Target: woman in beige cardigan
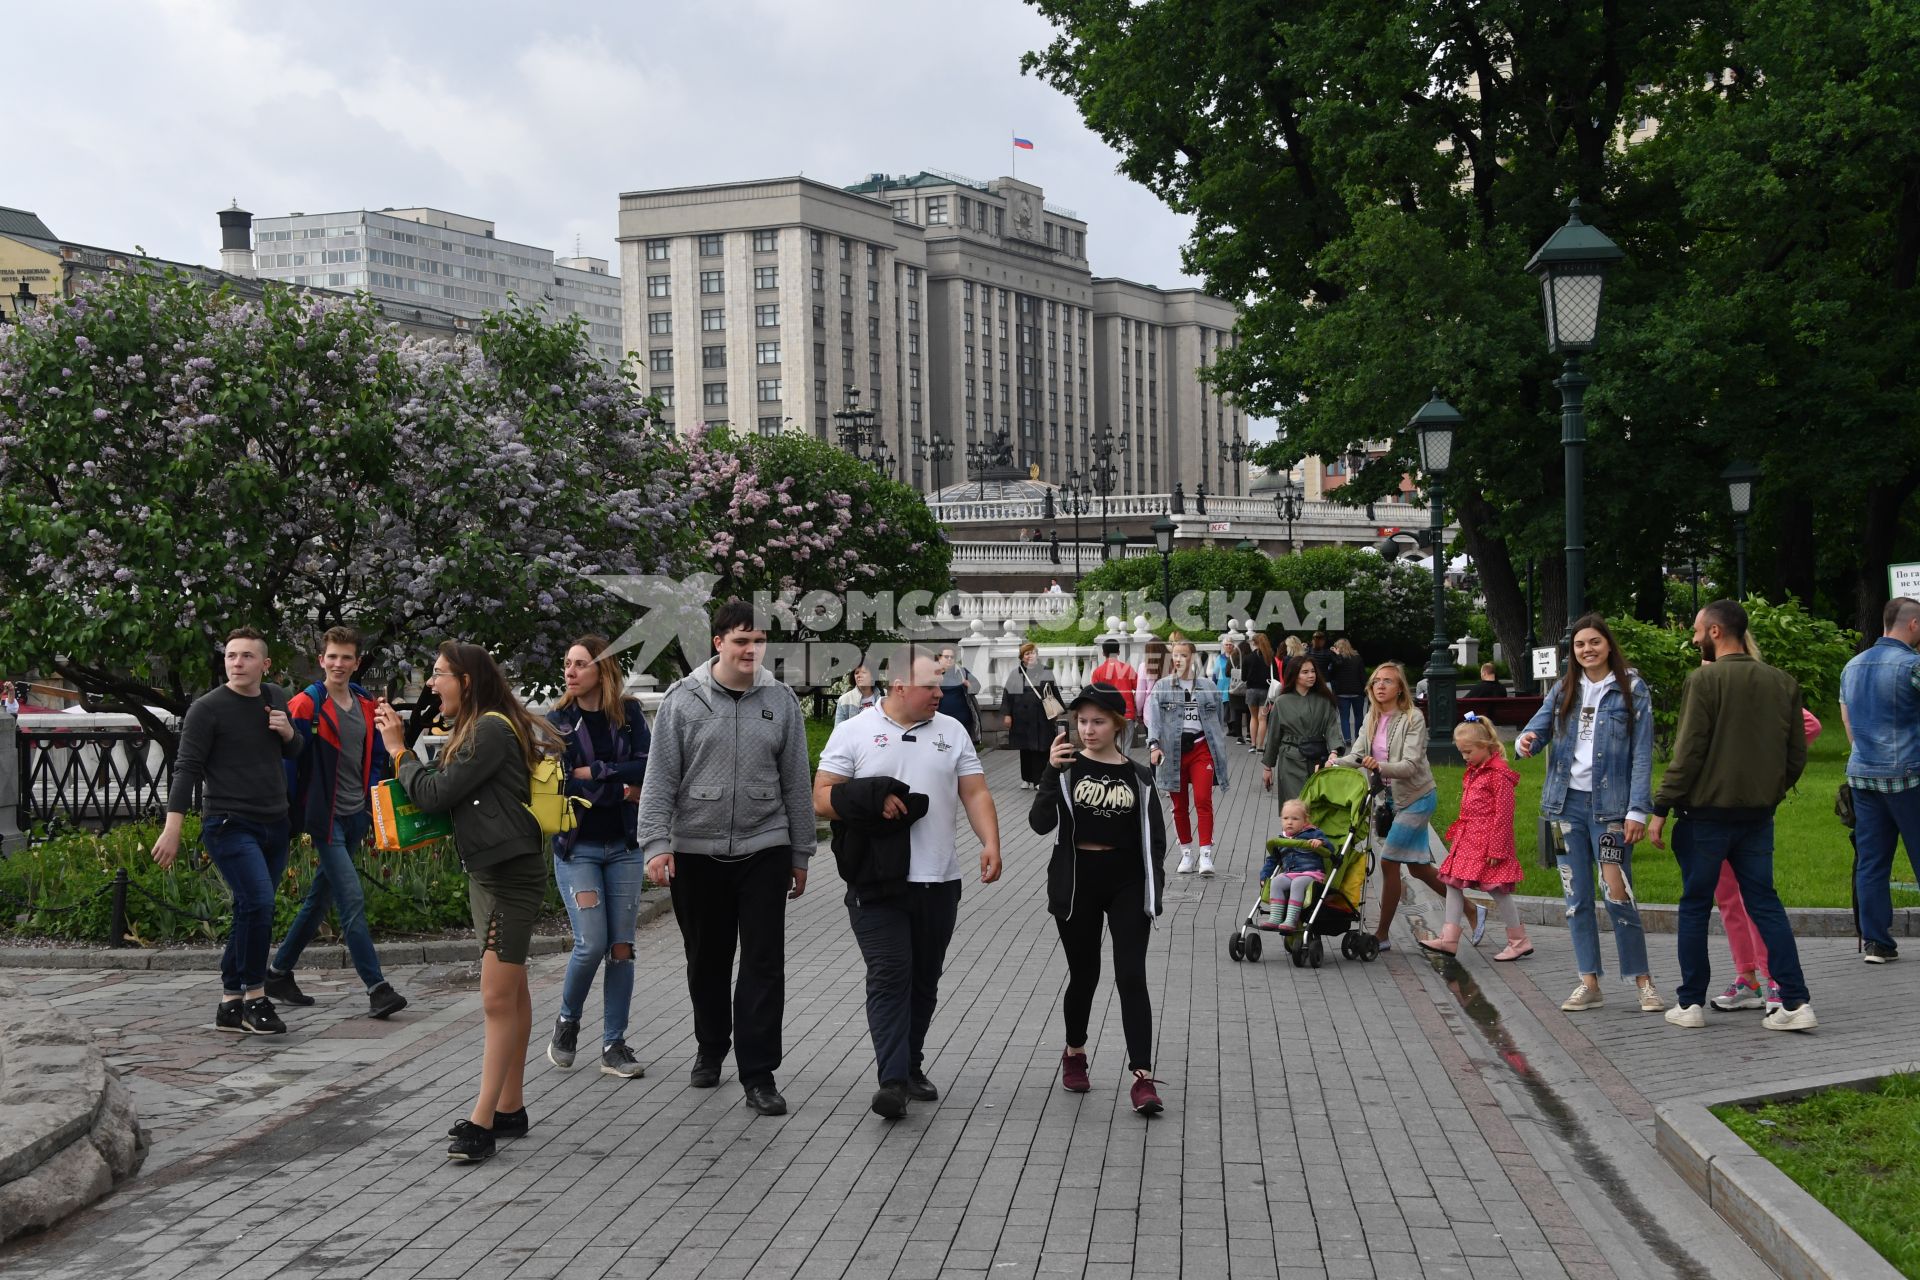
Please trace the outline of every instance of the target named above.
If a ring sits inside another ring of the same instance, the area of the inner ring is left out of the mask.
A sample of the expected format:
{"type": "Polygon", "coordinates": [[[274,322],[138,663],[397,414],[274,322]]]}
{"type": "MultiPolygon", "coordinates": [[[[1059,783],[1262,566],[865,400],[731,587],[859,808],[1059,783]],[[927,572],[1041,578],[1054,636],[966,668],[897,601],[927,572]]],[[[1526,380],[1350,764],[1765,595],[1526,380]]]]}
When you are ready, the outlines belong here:
{"type": "MultiPolygon", "coordinates": [[[[1395,821],[1380,851],[1382,887],[1376,936],[1381,950],[1390,950],[1389,932],[1402,892],[1401,868],[1444,899],[1447,887],[1439,880],[1435,866],[1446,850],[1429,825],[1438,803],[1437,787],[1427,759],[1427,721],[1414,705],[1405,673],[1397,662],[1387,662],[1374,669],[1368,684],[1369,707],[1348,753],[1329,756],[1329,764],[1377,771],[1389,783],[1395,821]]],[[[1486,908],[1477,906],[1478,913],[1471,939],[1477,945],[1485,931],[1486,908]]]]}

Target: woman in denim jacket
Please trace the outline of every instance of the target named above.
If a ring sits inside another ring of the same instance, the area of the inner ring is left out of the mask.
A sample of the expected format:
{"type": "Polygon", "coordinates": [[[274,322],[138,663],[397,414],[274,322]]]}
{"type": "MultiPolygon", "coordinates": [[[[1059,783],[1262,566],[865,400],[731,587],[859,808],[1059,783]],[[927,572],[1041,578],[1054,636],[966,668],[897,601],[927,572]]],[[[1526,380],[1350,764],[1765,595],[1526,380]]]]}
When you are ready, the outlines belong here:
{"type": "Polygon", "coordinates": [[[1604,1003],[1599,982],[1601,963],[1595,908],[1595,867],[1599,867],[1622,975],[1636,980],[1640,1009],[1653,1013],[1665,1008],[1649,974],[1646,941],[1631,884],[1631,848],[1643,837],[1652,802],[1653,717],[1648,687],[1628,667],[1602,615],[1588,613],[1572,626],[1574,668],[1555,685],[1516,741],[1517,752],[1525,758],[1545,743],[1552,742],[1540,813],[1555,824],[1562,846],[1557,857],[1580,984],[1561,1007],[1569,1012],[1595,1008],[1604,1003]]]}
{"type": "Polygon", "coordinates": [[[1172,673],[1157,680],[1147,696],[1145,707],[1150,763],[1155,771],[1155,784],[1170,800],[1181,855],[1177,874],[1191,874],[1196,868],[1187,804],[1190,796],[1198,825],[1199,849],[1197,871],[1208,878],[1214,874],[1213,847],[1214,821],[1212,792],[1216,786],[1223,792],[1228,788],[1228,770],[1221,699],[1216,685],[1198,672],[1194,643],[1183,639],[1170,646],[1172,673]]]}

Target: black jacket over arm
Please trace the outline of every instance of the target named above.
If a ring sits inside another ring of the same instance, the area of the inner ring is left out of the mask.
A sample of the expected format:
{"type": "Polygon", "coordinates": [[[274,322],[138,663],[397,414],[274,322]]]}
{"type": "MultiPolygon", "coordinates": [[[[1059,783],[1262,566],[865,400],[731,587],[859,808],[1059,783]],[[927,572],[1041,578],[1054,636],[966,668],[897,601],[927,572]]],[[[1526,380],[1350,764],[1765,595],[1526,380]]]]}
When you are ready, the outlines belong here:
{"type": "Polygon", "coordinates": [[[852,778],[831,787],[832,810],[840,816],[831,823],[832,847],[841,877],[860,901],[874,902],[904,891],[911,866],[911,826],[928,812],[928,797],[912,792],[905,782],[891,777],[852,778]],[[880,816],[887,797],[900,796],[909,808],[906,817],[888,819],[880,816]]]}

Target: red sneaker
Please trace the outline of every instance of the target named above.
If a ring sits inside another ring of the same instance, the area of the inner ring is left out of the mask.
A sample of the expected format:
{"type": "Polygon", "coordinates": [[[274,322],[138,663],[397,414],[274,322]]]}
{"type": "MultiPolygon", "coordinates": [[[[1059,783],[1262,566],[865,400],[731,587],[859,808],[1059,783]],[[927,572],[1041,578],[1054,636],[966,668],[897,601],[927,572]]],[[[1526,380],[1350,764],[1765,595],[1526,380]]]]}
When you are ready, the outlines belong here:
{"type": "Polygon", "coordinates": [[[1136,1077],[1131,1088],[1131,1102],[1135,1112],[1142,1115],[1155,1115],[1163,1111],[1164,1107],[1155,1087],[1155,1082],[1149,1077],[1136,1077]]]}
{"type": "Polygon", "coordinates": [[[1063,1053],[1061,1072],[1062,1085],[1064,1089],[1078,1093],[1090,1092],[1090,1082],[1088,1072],[1088,1061],[1085,1054],[1063,1053]]]}

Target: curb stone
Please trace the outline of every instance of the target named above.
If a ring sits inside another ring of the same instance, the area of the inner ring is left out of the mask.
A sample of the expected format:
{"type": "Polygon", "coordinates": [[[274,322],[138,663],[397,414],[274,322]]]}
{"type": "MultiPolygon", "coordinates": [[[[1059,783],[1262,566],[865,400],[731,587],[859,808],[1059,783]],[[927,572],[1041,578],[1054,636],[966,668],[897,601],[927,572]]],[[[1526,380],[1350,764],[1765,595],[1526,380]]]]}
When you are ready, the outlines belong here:
{"type": "MultiPolygon", "coordinates": [[[[212,947],[182,948],[150,951],[136,948],[15,947],[0,947],[0,968],[177,971],[218,971],[223,951],[212,947]]],[[[477,942],[472,937],[379,943],[375,948],[383,968],[460,962],[475,959],[477,942]]],[[[309,947],[301,957],[300,969],[332,970],[351,967],[344,945],[333,944],[309,947]]],[[[642,893],[636,924],[643,925],[672,909],[668,890],[652,888],[642,893]]],[[[535,934],[529,955],[542,956],[569,952],[573,945],[571,934],[535,934]]]]}
{"type": "MultiPolygon", "coordinates": [[[[1795,937],[1856,937],[1854,913],[1848,908],[1789,907],[1786,912],[1795,937]]],[[[1545,927],[1564,927],[1567,918],[1564,899],[1541,896],[1514,895],[1524,924],[1545,927]]],[[[1671,934],[1677,932],[1677,904],[1639,903],[1643,931],[1651,933],[1671,934]]],[[[1894,908],[1890,931],[1893,937],[1920,937],[1920,908],[1894,908]]],[[[1725,934],[1717,909],[1711,914],[1709,928],[1710,934],[1725,934]]]]}
{"type": "Polygon", "coordinates": [[[1906,1063],[1791,1080],[1757,1093],[1748,1089],[1676,1100],[1656,1107],[1655,1136],[1658,1151],[1702,1198],[1781,1276],[1789,1280],[1899,1280],[1900,1272],[1840,1219],[1764,1156],[1758,1154],[1708,1110],[1714,1106],[1785,1100],[1836,1087],[1862,1088],[1888,1075],[1920,1070],[1920,1063],[1906,1063]]]}

